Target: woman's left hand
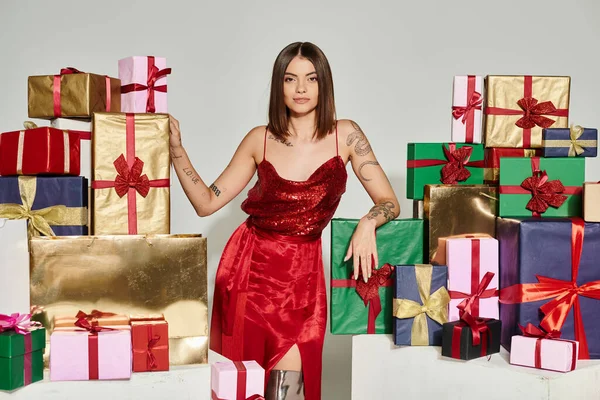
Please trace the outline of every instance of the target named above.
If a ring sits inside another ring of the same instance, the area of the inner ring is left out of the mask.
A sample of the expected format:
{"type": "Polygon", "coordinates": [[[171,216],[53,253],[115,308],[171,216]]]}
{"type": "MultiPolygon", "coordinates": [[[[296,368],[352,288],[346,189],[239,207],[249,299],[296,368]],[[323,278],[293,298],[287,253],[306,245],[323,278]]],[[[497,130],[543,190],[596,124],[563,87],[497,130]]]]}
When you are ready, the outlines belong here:
{"type": "Polygon", "coordinates": [[[361,271],[365,283],[371,276],[372,270],[377,268],[379,264],[377,251],[375,230],[376,228],[376,223],[375,219],[367,219],[365,216],[358,224],[353,234],[344,262],[348,260],[352,257],[354,269],[354,279],[357,280],[359,275],[359,267],[361,271]]]}

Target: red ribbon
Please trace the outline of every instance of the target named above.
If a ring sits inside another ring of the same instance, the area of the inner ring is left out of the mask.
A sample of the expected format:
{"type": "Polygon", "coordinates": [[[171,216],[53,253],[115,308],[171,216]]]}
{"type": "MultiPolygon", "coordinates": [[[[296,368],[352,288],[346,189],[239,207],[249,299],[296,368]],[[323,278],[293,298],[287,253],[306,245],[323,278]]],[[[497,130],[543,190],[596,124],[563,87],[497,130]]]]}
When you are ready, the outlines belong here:
{"type": "Polygon", "coordinates": [[[467,101],[466,106],[452,106],[452,114],[455,119],[462,118],[461,122],[467,126],[465,126],[466,134],[466,143],[473,143],[474,137],[474,111],[482,109],[481,105],[483,101],[483,98],[481,94],[475,91],[476,80],[476,76],[467,76],[467,101]]]}
{"type": "Polygon", "coordinates": [[[524,97],[517,101],[520,110],[494,107],[486,107],[485,114],[490,115],[524,115],[514,124],[523,130],[523,142],[522,147],[527,148],[531,147],[531,128],[538,126],[543,128],[547,128],[554,124],[555,121],[543,115],[549,115],[559,117],[568,117],[569,109],[557,109],[551,101],[538,102],[532,95],[533,89],[532,76],[524,76],[524,97]]]}
{"type": "Polygon", "coordinates": [[[127,93],[135,91],[141,91],[148,90],[148,96],[146,108],[146,113],[155,113],[155,92],[157,91],[167,93],[167,85],[156,86],[155,84],[157,80],[171,73],[171,68],[167,68],[160,70],[155,66],[155,56],[147,56],[148,62],[147,84],[145,85],[134,83],[122,86],[121,89],[121,93],[127,93]]]}
{"type": "MultiPolygon", "coordinates": [[[[73,67],[68,67],[66,68],[62,68],[59,75],[54,75],[53,82],[53,97],[54,117],[59,117],[62,115],[61,100],[61,77],[65,75],[85,73],[73,67]]],[[[105,76],[106,100],[106,111],[109,112],[111,111],[111,92],[110,77],[105,76]]]]}
{"type": "Polygon", "coordinates": [[[90,333],[88,336],[88,358],[89,380],[99,380],[99,364],[98,341],[98,333],[104,331],[112,331],[116,329],[105,327],[100,327],[96,320],[91,323],[87,319],[82,317],[75,322],[75,326],[85,329],[90,333]]]}
{"type": "MultiPolygon", "coordinates": [[[[157,345],[161,338],[161,335],[154,335],[153,328],[153,324],[148,324],[148,333],[147,331],[148,339],[147,348],[146,352],[147,358],[147,364],[148,370],[153,370],[157,368],[157,363],[156,358],[153,351],[157,348],[157,345]]],[[[164,345],[160,347],[164,347],[164,345]]]]}
{"type": "Polygon", "coordinates": [[[567,281],[536,275],[538,283],[524,284],[517,284],[500,290],[500,302],[506,304],[514,304],[552,299],[539,308],[544,315],[540,325],[546,332],[560,331],[571,308],[573,308],[573,312],[575,328],[575,338],[580,344],[579,359],[589,359],[589,351],[579,303],[579,296],[600,300],[600,280],[588,282],[578,287],[577,280],[584,237],[585,223],[580,217],[572,218],[571,257],[571,263],[572,275],[571,280],[567,281]]]}
{"type": "Polygon", "coordinates": [[[133,235],[137,234],[137,215],[136,192],[146,198],[150,188],[169,187],[169,179],[161,179],[149,180],[146,174],[142,175],[144,162],[135,156],[135,114],[131,113],[126,113],[126,136],[127,160],[122,153],[113,163],[117,172],[117,175],[114,181],[97,180],[92,182],[92,188],[97,189],[115,188],[116,193],[122,198],[127,193],[128,207],[128,233],[133,235]]]}
{"type": "Polygon", "coordinates": [[[382,309],[381,302],[379,295],[379,288],[392,286],[391,276],[393,272],[394,267],[389,264],[384,264],[381,268],[373,270],[370,278],[365,283],[362,277],[362,271],[359,271],[359,275],[358,280],[352,279],[333,279],[331,282],[331,288],[348,288],[355,287],[358,295],[360,296],[368,310],[367,334],[375,334],[375,322],[382,309]]]}
{"type": "Polygon", "coordinates": [[[550,332],[546,332],[530,323],[529,322],[525,328],[519,324],[519,327],[525,337],[531,337],[536,338],[535,357],[534,364],[535,368],[541,369],[541,343],[543,339],[564,341],[572,343],[572,358],[570,370],[574,370],[576,365],[577,357],[577,345],[575,341],[560,339],[561,332],[556,330],[550,332]]]}
{"type": "Polygon", "coordinates": [[[566,200],[568,195],[581,195],[582,191],[582,187],[566,187],[558,180],[549,181],[546,171],[540,171],[540,157],[533,157],[531,160],[532,176],[525,179],[520,186],[512,186],[506,185],[500,186],[500,194],[531,194],[532,197],[527,204],[526,208],[531,211],[533,216],[539,217],[543,213],[551,206],[558,209],[566,200]]]}
{"type": "Polygon", "coordinates": [[[467,327],[471,330],[472,336],[472,345],[477,346],[481,345],[480,350],[480,356],[487,356],[488,341],[489,343],[491,340],[491,331],[486,323],[492,319],[486,318],[476,318],[466,312],[461,315],[461,320],[453,327],[452,342],[452,350],[451,354],[452,358],[460,359],[460,341],[463,328],[467,327]]]}
{"type": "Polygon", "coordinates": [[[104,312],[97,310],[93,310],[88,314],[80,310],[76,315],[77,320],[78,319],[83,318],[91,322],[92,321],[97,320],[101,318],[113,316],[118,315],[114,313],[104,312]]]}
{"type": "Polygon", "coordinates": [[[447,148],[442,145],[446,160],[427,159],[419,160],[407,160],[407,168],[417,168],[444,165],[441,171],[441,182],[445,184],[454,184],[466,180],[470,177],[470,173],[466,167],[471,167],[484,168],[483,160],[470,162],[469,160],[473,149],[471,146],[464,146],[458,149],[455,143],[449,143],[447,148]]]}

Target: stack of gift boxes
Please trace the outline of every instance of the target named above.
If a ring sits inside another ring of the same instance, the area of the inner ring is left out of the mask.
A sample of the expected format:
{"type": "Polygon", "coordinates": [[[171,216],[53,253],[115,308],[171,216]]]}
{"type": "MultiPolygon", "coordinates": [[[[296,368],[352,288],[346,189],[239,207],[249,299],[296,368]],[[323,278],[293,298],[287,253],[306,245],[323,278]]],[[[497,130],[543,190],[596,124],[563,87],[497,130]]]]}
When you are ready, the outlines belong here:
{"type": "Polygon", "coordinates": [[[10,390],[43,379],[44,362],[50,366],[50,380],[129,379],[132,372],[169,370],[169,365],[207,363],[207,294],[206,239],[199,235],[170,235],[170,163],[166,76],[170,72],[163,57],[129,57],[118,62],[119,79],[66,68],[54,75],[28,77],[28,106],[30,118],[50,119],[50,126],[39,127],[28,122],[23,130],[1,133],[0,138],[0,246],[4,252],[17,251],[17,244],[27,242],[29,256],[18,258],[19,265],[0,264],[1,274],[10,278],[11,288],[0,294],[0,390],[10,390]]]}
{"type": "Polygon", "coordinates": [[[334,219],[332,224],[331,275],[331,329],[334,334],[392,333],[396,345],[440,345],[443,356],[467,360],[499,352],[501,343],[509,352],[511,364],[566,372],[575,369],[577,359],[600,358],[600,343],[595,315],[600,311],[600,273],[593,263],[600,250],[600,184],[585,182],[585,157],[595,157],[597,150],[597,129],[569,124],[570,77],[533,76],[455,76],[452,110],[452,141],[448,143],[409,143],[407,157],[407,197],[414,201],[414,219],[393,220],[376,232],[380,267],[367,282],[352,280],[352,261],[343,262],[357,220],[334,219]]]}

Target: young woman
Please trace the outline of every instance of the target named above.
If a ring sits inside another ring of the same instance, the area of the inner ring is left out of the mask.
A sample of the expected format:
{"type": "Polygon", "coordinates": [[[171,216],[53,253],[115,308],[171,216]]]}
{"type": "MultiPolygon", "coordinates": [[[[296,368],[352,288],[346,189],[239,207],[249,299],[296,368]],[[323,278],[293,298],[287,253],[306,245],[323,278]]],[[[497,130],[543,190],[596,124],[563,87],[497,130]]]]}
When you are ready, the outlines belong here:
{"type": "Polygon", "coordinates": [[[360,221],[352,237],[345,260],[353,258],[354,278],[367,280],[378,263],[376,248],[375,229],[400,215],[398,201],[362,130],[351,120],[336,121],[332,75],[326,56],[313,44],[296,42],[284,48],[275,60],[272,77],[268,125],[254,128],[245,136],[227,167],[213,184],[207,186],[192,165],[181,142],[179,122],[171,117],[171,153],[175,170],[187,196],[199,216],[208,216],[220,209],[240,193],[257,171],[258,180],[241,207],[250,216],[233,233],[223,252],[216,276],[210,342],[212,349],[235,361],[255,360],[266,369],[266,400],[295,399],[319,400],[321,396],[322,351],[326,327],[327,306],[320,234],[333,216],[346,187],[346,164],[350,160],[354,172],[375,204],[360,221]]]}

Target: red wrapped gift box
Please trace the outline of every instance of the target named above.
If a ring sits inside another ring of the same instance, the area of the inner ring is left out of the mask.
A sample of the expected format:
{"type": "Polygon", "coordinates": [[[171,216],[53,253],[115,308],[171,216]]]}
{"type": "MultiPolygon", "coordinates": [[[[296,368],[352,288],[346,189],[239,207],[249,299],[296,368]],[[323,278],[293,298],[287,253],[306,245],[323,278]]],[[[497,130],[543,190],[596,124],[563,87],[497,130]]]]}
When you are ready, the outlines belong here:
{"type": "Polygon", "coordinates": [[[149,320],[131,320],[133,360],[133,372],[169,371],[169,347],[168,324],[166,320],[147,319],[149,320]]]}
{"type": "Polygon", "coordinates": [[[49,127],[35,128],[3,133],[0,136],[0,175],[4,176],[17,175],[65,175],[80,176],[80,140],[85,137],[85,132],[61,130],[49,127]]]}

